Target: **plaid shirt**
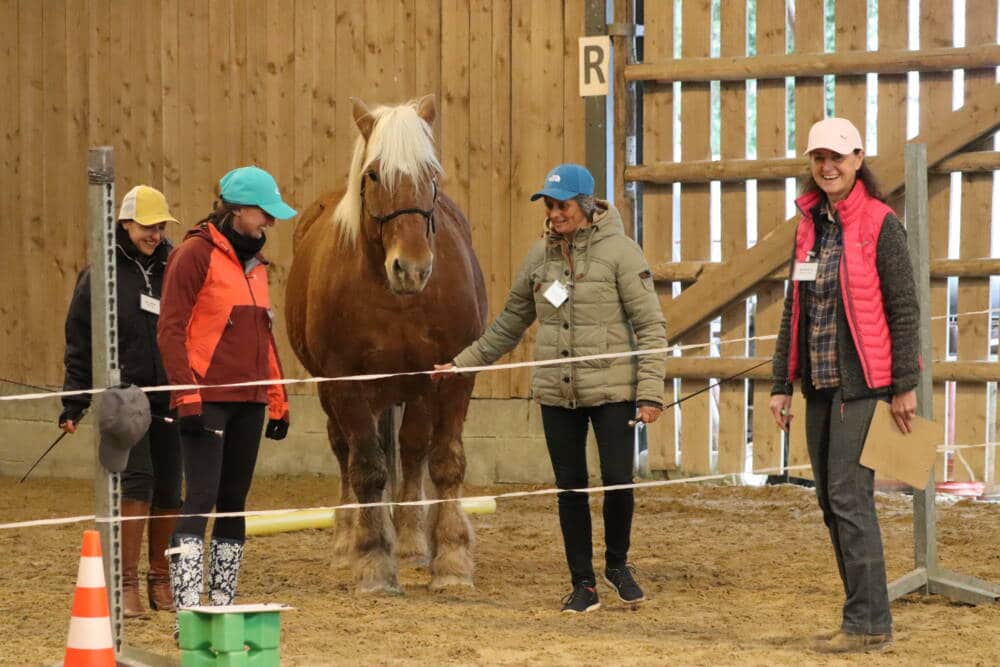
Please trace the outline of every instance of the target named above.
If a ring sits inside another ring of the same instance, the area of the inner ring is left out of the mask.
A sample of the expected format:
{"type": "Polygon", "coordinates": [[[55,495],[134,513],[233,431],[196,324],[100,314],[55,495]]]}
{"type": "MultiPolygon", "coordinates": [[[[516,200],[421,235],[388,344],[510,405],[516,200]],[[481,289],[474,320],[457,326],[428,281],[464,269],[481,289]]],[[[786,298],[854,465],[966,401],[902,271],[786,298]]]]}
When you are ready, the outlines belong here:
{"type": "Polygon", "coordinates": [[[819,253],[816,281],[806,282],[805,296],[809,322],[808,344],[811,364],[811,378],[813,386],[818,389],[840,386],[840,376],[837,352],[837,303],[839,283],[839,265],[842,252],[842,231],[839,224],[824,207],[816,223],[819,253]]]}

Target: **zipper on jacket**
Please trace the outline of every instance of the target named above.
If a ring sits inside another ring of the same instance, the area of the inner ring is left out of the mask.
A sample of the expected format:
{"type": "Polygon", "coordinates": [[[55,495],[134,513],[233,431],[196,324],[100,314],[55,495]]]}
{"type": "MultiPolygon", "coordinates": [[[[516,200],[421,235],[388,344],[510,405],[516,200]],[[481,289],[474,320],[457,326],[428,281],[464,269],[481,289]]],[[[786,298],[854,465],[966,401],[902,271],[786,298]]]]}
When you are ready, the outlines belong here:
{"type": "Polygon", "coordinates": [[[855,347],[860,359],[867,386],[874,389],[874,384],[870,376],[870,366],[866,354],[864,343],[860,339],[862,335],[857,325],[856,315],[854,309],[853,299],[851,299],[845,255],[846,246],[843,242],[843,235],[840,262],[840,273],[843,284],[842,292],[845,303],[845,313],[848,317],[850,330],[855,343],[855,347]]]}

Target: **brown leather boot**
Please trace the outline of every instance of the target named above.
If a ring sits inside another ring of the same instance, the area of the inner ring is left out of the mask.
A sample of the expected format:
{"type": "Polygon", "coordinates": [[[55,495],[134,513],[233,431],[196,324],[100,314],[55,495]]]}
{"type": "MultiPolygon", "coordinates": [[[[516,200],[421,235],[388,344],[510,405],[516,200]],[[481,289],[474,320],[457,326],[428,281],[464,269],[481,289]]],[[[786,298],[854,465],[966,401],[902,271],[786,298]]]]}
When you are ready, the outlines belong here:
{"type": "Polygon", "coordinates": [[[150,608],[158,611],[175,612],[175,606],[170,584],[168,558],[163,554],[169,545],[176,521],[176,517],[166,517],[162,516],[176,514],[181,510],[177,509],[165,510],[161,509],[153,509],[149,529],[148,549],[149,553],[149,570],[147,580],[148,599],[150,608]]]}
{"type": "MultiPolygon", "coordinates": [[[[143,533],[146,523],[146,519],[137,519],[122,522],[121,534],[122,556],[122,611],[124,618],[142,617],[145,613],[138,590],[138,562],[141,549],[143,533]]],[[[121,513],[122,517],[144,516],[148,515],[149,503],[130,499],[121,499],[121,513]]]]}

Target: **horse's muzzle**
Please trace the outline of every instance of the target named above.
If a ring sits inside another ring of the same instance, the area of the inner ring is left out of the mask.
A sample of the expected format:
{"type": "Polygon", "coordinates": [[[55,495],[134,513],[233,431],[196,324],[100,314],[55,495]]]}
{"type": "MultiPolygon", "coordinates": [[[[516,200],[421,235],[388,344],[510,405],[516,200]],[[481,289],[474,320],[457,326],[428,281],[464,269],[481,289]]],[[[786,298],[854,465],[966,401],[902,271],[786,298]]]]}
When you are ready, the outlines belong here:
{"type": "Polygon", "coordinates": [[[396,256],[387,267],[387,276],[390,288],[395,294],[411,294],[418,293],[425,288],[432,272],[433,261],[417,262],[411,262],[396,256]]]}

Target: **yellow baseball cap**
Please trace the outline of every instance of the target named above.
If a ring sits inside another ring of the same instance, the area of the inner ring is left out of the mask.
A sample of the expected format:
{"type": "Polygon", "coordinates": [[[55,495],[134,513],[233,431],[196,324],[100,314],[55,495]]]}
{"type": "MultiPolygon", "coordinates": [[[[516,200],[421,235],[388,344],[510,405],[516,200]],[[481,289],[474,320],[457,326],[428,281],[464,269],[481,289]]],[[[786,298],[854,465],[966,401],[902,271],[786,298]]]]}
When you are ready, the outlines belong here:
{"type": "Polygon", "coordinates": [[[151,226],[166,222],[180,223],[171,215],[165,196],[161,192],[147,185],[139,185],[134,187],[124,196],[117,220],[133,220],[144,226],[151,226]]]}

